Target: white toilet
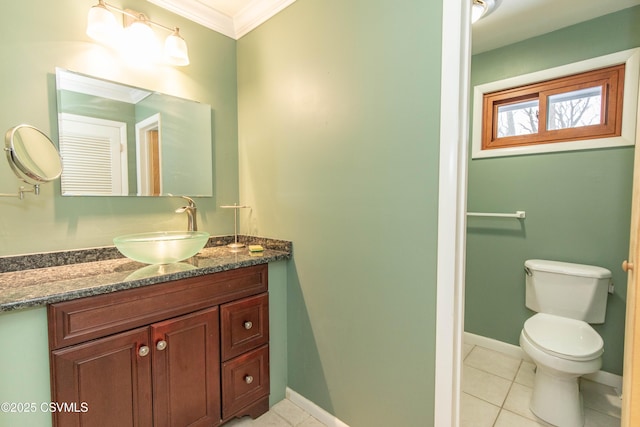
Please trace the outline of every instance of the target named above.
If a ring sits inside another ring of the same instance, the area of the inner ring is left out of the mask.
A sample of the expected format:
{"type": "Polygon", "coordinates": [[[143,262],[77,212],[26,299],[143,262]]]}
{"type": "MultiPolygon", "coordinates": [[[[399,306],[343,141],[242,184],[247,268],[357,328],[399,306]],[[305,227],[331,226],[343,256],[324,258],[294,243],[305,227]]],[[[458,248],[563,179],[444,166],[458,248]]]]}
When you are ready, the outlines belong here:
{"type": "Polygon", "coordinates": [[[598,371],[602,364],[603,339],[588,323],[604,323],[608,290],[612,275],[609,270],[600,267],[544,260],[527,260],[525,264],[526,280],[526,306],[537,313],[525,321],[520,337],[520,346],[536,365],[535,381],[530,408],[535,415],[549,423],[561,427],[584,427],[584,415],[578,380],[580,376],[598,371]]]}

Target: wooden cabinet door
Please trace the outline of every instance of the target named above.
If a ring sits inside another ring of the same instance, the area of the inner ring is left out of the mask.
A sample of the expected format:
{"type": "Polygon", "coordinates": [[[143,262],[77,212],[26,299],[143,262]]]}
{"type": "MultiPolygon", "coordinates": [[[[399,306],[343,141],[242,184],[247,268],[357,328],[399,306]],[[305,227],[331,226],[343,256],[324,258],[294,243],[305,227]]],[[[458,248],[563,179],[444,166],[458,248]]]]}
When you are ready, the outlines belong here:
{"type": "Polygon", "coordinates": [[[51,357],[53,388],[53,401],[62,406],[60,411],[53,414],[54,425],[60,427],[152,427],[151,380],[151,356],[143,348],[149,344],[149,328],[139,328],[133,330],[82,344],[53,351],[51,357]]]}
{"type": "Polygon", "coordinates": [[[153,370],[154,422],[155,427],[215,426],[220,424],[220,388],[219,321],[218,308],[214,307],[151,325],[153,370]]]}

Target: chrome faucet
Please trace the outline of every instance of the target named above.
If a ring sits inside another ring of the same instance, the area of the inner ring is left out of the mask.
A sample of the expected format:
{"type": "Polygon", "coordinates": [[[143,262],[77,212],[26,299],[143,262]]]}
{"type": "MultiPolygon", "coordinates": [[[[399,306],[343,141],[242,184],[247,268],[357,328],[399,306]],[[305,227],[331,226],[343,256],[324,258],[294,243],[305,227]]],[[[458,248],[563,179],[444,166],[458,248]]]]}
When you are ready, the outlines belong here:
{"type": "Polygon", "coordinates": [[[188,201],[188,206],[184,206],[179,208],[174,211],[177,213],[184,213],[186,212],[188,220],[187,227],[188,231],[197,231],[197,208],[194,202],[190,197],[184,196],[179,196],[188,201]]]}

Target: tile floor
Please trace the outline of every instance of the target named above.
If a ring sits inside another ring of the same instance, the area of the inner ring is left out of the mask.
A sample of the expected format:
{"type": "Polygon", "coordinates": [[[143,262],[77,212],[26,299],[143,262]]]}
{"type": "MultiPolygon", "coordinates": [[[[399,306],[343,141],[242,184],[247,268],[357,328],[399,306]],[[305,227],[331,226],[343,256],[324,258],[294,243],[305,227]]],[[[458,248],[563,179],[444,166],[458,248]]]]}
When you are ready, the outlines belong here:
{"type": "Polygon", "coordinates": [[[249,417],[245,417],[233,420],[224,425],[224,427],[316,427],[325,427],[327,426],[314,418],[305,411],[287,399],[276,404],[266,413],[254,420],[249,417]]]}
{"type": "MultiPolygon", "coordinates": [[[[461,406],[461,427],[525,427],[548,426],[550,425],[538,419],[528,408],[533,384],[535,364],[487,349],[481,346],[465,344],[462,385],[461,406]]],[[[585,409],[585,427],[620,427],[621,400],[613,388],[582,379],[581,384],[585,409]]]]}
{"type": "MultiPolygon", "coordinates": [[[[550,426],[532,414],[528,408],[534,377],[534,364],[487,349],[483,347],[465,344],[461,402],[462,402],[460,427],[527,427],[550,426]]],[[[620,427],[621,400],[613,388],[589,381],[583,380],[581,384],[585,408],[585,427],[620,427]]],[[[288,399],[275,404],[267,413],[255,420],[245,417],[230,421],[224,427],[327,427],[288,399]]]]}

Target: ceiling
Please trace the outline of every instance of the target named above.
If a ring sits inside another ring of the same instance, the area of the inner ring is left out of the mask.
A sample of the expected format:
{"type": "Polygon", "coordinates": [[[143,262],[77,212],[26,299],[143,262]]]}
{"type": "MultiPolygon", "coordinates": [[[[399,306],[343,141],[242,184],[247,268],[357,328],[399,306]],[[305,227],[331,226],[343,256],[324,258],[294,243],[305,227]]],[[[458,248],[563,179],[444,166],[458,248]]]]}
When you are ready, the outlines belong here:
{"type": "MultiPolygon", "coordinates": [[[[473,53],[479,53],[523,40],[603,15],[640,4],[640,0],[495,0],[498,6],[494,11],[473,25],[473,53]]],[[[148,1],[202,25],[235,39],[241,37],[297,0],[148,0],[148,1]]]]}
{"type": "Polygon", "coordinates": [[[472,28],[472,49],[474,54],[486,51],[510,44],[610,13],[640,4],[640,0],[496,0],[497,6],[494,11],[474,24],[472,28]]]}

